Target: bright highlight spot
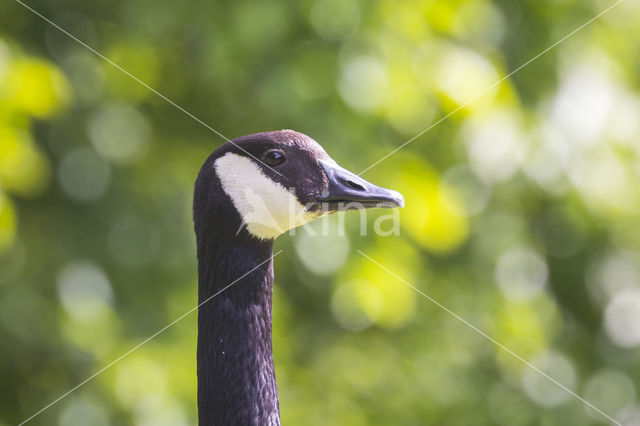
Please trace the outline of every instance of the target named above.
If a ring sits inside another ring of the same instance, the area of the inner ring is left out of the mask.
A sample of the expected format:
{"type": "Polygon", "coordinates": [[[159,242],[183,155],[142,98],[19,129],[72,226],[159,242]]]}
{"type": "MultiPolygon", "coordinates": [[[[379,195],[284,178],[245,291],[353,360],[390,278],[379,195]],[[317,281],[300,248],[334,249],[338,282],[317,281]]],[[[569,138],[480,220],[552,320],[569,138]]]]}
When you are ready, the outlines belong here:
{"type": "Polygon", "coordinates": [[[334,317],[340,326],[349,331],[356,331],[364,329],[368,327],[377,319],[383,304],[382,295],[366,281],[350,281],[339,285],[333,293],[331,301],[331,309],[334,317]]]}
{"type": "Polygon", "coordinates": [[[595,300],[600,304],[606,304],[616,295],[626,290],[632,290],[635,288],[640,288],[640,272],[635,259],[640,257],[639,253],[624,251],[618,251],[609,253],[593,262],[588,269],[586,278],[588,287],[595,300]]]}
{"type": "Polygon", "coordinates": [[[63,189],[70,197],[79,201],[91,201],[97,199],[103,195],[109,183],[111,175],[109,164],[99,155],[92,149],[83,147],[72,151],[66,154],[62,159],[58,167],[58,178],[63,189]]]}
{"type": "Polygon", "coordinates": [[[546,283],[548,275],[548,271],[546,263],[538,253],[531,249],[526,247],[519,247],[508,250],[501,255],[497,263],[495,271],[495,278],[500,288],[507,299],[514,301],[525,301],[530,300],[536,296],[544,287],[546,283]]]}
{"type": "MultiPolygon", "coordinates": [[[[526,368],[523,372],[522,380],[524,388],[528,396],[539,405],[546,407],[553,407],[564,403],[572,399],[572,395],[536,371],[530,368],[526,368]]],[[[573,366],[570,360],[562,354],[550,351],[542,354],[532,361],[533,365],[571,390],[575,390],[576,382],[576,374],[573,366]]]]}
{"type": "Polygon", "coordinates": [[[102,426],[110,426],[109,418],[106,411],[102,405],[97,402],[82,396],[74,395],[66,404],[59,417],[58,426],[79,426],[83,425],[102,426]]]}
{"type": "Polygon", "coordinates": [[[71,89],[64,75],[54,67],[42,60],[21,58],[11,62],[4,77],[0,82],[0,96],[5,98],[4,102],[13,110],[43,118],[47,117],[58,111],[71,100],[71,89]]]}
{"type": "Polygon", "coordinates": [[[389,186],[395,188],[404,195],[406,202],[406,207],[400,210],[400,223],[403,232],[410,234],[421,245],[432,252],[445,253],[454,251],[466,240],[469,230],[468,220],[466,215],[464,202],[454,187],[443,182],[433,169],[418,158],[397,154],[395,158],[389,157],[388,170],[393,170],[393,174],[385,174],[384,179],[389,182],[389,186]]]}
{"type": "Polygon", "coordinates": [[[130,357],[124,362],[118,365],[114,383],[115,395],[122,404],[127,407],[134,407],[145,400],[145,398],[154,397],[164,398],[167,393],[167,379],[165,371],[162,366],[139,353],[135,356],[130,357]]]}
{"type": "Polygon", "coordinates": [[[640,346],[640,289],[635,288],[625,290],[618,293],[614,296],[607,306],[605,312],[604,324],[607,334],[614,343],[621,347],[630,348],[640,346]]]}
{"type": "Polygon", "coordinates": [[[376,58],[369,56],[362,56],[350,59],[341,67],[341,74],[338,86],[339,92],[343,99],[351,108],[366,112],[371,112],[381,106],[385,100],[386,92],[388,84],[387,74],[384,65],[376,58]]]}
{"type": "Polygon", "coordinates": [[[113,104],[98,111],[89,119],[88,131],[92,144],[101,155],[115,163],[122,164],[130,163],[136,160],[143,154],[149,143],[151,129],[145,118],[137,109],[125,104],[113,104]]]}
{"type": "Polygon", "coordinates": [[[49,180],[50,173],[48,161],[34,144],[26,131],[0,125],[0,184],[8,191],[22,196],[33,197],[40,194],[45,188],[49,180]]]}
{"type": "MultiPolygon", "coordinates": [[[[622,409],[627,407],[634,401],[636,392],[635,386],[629,377],[625,374],[616,370],[601,370],[590,377],[585,386],[582,397],[606,413],[616,414],[622,409]]],[[[592,419],[596,420],[603,420],[601,414],[585,405],[584,408],[592,419]]]]}
{"type": "MultiPolygon", "coordinates": [[[[446,49],[443,49],[436,71],[436,79],[441,89],[445,94],[459,105],[462,105],[481,92],[498,80],[498,74],[494,66],[485,58],[472,50],[458,47],[454,45],[448,45],[446,49]]],[[[492,92],[488,92],[484,101],[491,98],[492,92]]]]}
{"type": "Polygon", "coordinates": [[[113,302],[113,293],[110,282],[104,272],[94,263],[80,261],[66,265],[58,275],[58,295],[65,311],[74,319],[78,321],[94,321],[100,319],[111,310],[111,306],[113,302]]]}
{"type": "Polygon", "coordinates": [[[339,269],[344,263],[349,255],[350,245],[348,236],[335,225],[336,219],[323,218],[297,229],[295,240],[295,247],[297,255],[306,268],[317,275],[330,275],[339,269]],[[322,227],[326,225],[328,232],[323,232],[322,227]],[[308,226],[311,231],[307,232],[306,227],[308,226]]]}
{"type": "MultiPolygon", "coordinates": [[[[396,278],[386,272],[366,258],[359,256],[355,259],[355,265],[348,269],[348,274],[343,278],[334,293],[332,304],[332,309],[337,321],[344,327],[348,329],[362,329],[373,323],[385,328],[398,328],[406,324],[414,316],[416,301],[416,293],[396,278]]],[[[385,244],[373,250],[369,249],[364,251],[373,258],[383,260],[385,266],[395,273],[411,282],[413,266],[416,262],[416,254],[413,248],[406,243],[400,241],[383,238],[385,244]]]]}
{"type": "Polygon", "coordinates": [[[574,143],[589,145],[596,143],[601,136],[607,123],[607,119],[615,101],[615,90],[614,86],[603,72],[593,67],[584,66],[571,70],[564,78],[553,102],[552,113],[553,120],[556,126],[561,129],[567,138],[574,143]]]}
{"type": "Polygon", "coordinates": [[[523,157],[526,144],[520,118],[515,112],[508,110],[493,111],[487,115],[475,117],[464,127],[463,134],[465,135],[467,152],[471,168],[478,176],[491,183],[507,180],[515,173],[523,157]]]}

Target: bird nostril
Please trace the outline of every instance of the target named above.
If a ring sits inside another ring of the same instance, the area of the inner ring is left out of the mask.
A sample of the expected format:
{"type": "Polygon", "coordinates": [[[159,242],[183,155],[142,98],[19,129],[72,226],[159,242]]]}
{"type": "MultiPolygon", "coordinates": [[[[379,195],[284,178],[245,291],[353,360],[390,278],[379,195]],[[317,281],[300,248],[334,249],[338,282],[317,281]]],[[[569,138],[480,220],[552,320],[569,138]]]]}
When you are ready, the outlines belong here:
{"type": "Polygon", "coordinates": [[[356,190],[363,191],[365,190],[364,186],[361,185],[351,180],[347,180],[346,182],[349,187],[356,190]]]}

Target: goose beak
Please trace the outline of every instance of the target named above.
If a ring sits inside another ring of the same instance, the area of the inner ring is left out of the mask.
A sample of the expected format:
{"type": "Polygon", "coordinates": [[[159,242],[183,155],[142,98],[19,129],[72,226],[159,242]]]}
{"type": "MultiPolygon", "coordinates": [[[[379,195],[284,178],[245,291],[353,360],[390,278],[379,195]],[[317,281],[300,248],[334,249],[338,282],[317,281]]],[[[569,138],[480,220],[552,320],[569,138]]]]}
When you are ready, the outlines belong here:
{"type": "Polygon", "coordinates": [[[351,209],[360,209],[381,207],[386,208],[404,207],[404,198],[399,192],[374,185],[355,174],[341,167],[335,163],[322,160],[318,160],[320,165],[324,171],[329,181],[328,190],[316,198],[324,205],[327,205],[330,211],[339,211],[351,209]]]}

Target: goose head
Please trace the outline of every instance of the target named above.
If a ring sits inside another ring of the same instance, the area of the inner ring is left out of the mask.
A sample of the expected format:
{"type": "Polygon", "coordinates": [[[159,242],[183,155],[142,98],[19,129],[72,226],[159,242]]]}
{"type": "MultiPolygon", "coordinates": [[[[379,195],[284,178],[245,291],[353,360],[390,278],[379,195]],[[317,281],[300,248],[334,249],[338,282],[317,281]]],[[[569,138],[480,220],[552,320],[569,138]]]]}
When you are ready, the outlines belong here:
{"type": "Polygon", "coordinates": [[[402,207],[405,201],[399,192],[377,186],[338,165],[315,140],[301,133],[289,130],[282,130],[244,136],[222,145],[211,154],[204,164],[196,182],[194,201],[194,217],[197,233],[214,234],[216,238],[248,236],[262,240],[270,240],[287,231],[322,216],[343,210],[382,207],[402,207]]]}

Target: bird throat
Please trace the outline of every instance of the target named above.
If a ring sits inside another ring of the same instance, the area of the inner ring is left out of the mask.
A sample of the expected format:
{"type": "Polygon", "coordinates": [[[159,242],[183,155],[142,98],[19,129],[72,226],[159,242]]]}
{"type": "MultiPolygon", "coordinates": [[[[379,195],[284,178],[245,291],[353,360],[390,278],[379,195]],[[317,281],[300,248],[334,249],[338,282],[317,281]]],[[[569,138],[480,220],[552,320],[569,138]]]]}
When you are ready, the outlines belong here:
{"type": "Polygon", "coordinates": [[[273,282],[272,241],[259,241],[251,239],[245,241],[219,242],[209,245],[204,241],[199,241],[198,252],[199,294],[198,331],[197,366],[198,372],[198,409],[200,426],[235,425],[253,425],[280,426],[279,407],[272,351],[272,298],[273,282]]]}

